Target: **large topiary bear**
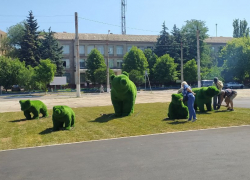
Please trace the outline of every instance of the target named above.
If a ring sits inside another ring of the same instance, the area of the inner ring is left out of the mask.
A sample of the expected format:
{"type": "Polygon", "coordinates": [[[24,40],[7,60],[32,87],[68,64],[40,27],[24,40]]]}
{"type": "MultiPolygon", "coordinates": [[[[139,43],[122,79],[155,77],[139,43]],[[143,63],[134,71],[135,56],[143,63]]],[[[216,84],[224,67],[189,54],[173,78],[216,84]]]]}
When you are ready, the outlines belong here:
{"type": "Polygon", "coordinates": [[[48,117],[47,107],[46,106],[42,101],[38,100],[20,100],[19,102],[21,106],[21,110],[24,111],[24,116],[25,114],[26,119],[31,120],[29,119],[39,119],[39,114],[42,113],[43,117],[48,117]],[[34,115],[33,118],[31,118],[31,112],[34,115]]]}
{"type": "Polygon", "coordinates": [[[204,105],[206,105],[207,109],[207,111],[211,111],[212,109],[212,97],[213,97],[218,94],[219,94],[219,90],[214,86],[210,86],[208,87],[195,88],[191,89],[196,93],[195,98],[194,109],[197,110],[197,106],[199,108],[200,112],[205,112],[204,105]]]}
{"type": "Polygon", "coordinates": [[[56,131],[62,129],[64,124],[65,124],[65,128],[66,130],[70,130],[71,127],[74,127],[75,119],[75,114],[73,110],[70,107],[66,106],[54,106],[53,109],[52,122],[53,120],[53,130],[56,131]]]}
{"type": "Polygon", "coordinates": [[[182,94],[172,94],[172,100],[169,106],[168,113],[168,117],[171,119],[187,119],[189,114],[188,111],[188,107],[185,105],[184,105],[183,101],[179,100],[182,99],[183,99],[183,98],[182,94]]]}
{"type": "Polygon", "coordinates": [[[137,89],[134,83],[129,79],[129,75],[128,73],[124,71],[122,74],[117,76],[113,75],[111,77],[111,86],[112,84],[111,93],[111,98],[113,106],[115,111],[115,115],[118,116],[127,116],[131,115],[134,111],[134,106],[136,98],[137,93],[137,89]]]}

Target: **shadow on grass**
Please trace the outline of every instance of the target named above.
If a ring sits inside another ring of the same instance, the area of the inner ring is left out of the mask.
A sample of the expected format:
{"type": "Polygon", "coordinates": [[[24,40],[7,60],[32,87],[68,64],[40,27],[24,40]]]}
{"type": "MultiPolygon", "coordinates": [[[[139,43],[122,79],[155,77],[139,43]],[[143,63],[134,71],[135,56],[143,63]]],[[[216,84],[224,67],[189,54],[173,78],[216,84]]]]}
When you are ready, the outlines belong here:
{"type": "Polygon", "coordinates": [[[187,120],[185,119],[180,120],[182,119],[174,119],[166,118],[161,121],[173,121],[168,123],[169,124],[176,125],[180,124],[184,124],[187,123],[187,120]]]}
{"type": "Polygon", "coordinates": [[[221,113],[226,112],[230,112],[232,111],[225,110],[221,110],[219,111],[215,111],[215,113],[221,113]]]}
{"type": "Polygon", "coordinates": [[[103,115],[99,117],[94,120],[88,122],[95,122],[104,123],[110,121],[114,119],[123,118],[121,117],[116,117],[114,113],[110,114],[112,113],[108,114],[101,114],[103,115]]]}
{"type": "Polygon", "coordinates": [[[49,118],[50,116],[46,117],[39,117],[39,119],[32,119],[34,118],[30,119],[21,119],[9,121],[10,122],[14,123],[17,122],[29,121],[33,120],[37,120],[45,118],[49,118]]]}
{"type": "Polygon", "coordinates": [[[48,128],[39,133],[41,135],[43,135],[48,134],[53,132],[53,128],[48,128]]]}

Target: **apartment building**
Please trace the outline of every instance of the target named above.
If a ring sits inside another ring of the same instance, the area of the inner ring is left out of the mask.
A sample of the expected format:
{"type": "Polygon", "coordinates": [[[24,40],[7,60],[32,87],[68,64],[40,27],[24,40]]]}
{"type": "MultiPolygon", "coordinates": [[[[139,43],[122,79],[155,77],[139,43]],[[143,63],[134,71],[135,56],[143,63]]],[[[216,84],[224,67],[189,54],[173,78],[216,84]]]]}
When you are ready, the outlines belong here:
{"type": "MultiPolygon", "coordinates": [[[[130,50],[132,46],[135,46],[142,50],[149,48],[153,48],[157,41],[158,35],[130,35],[108,34],[79,34],[79,43],[80,65],[80,80],[81,84],[85,84],[86,80],[86,60],[91,50],[95,48],[99,50],[104,57],[106,63],[109,56],[109,67],[114,71],[116,75],[121,74],[121,69],[123,61],[123,56],[130,50]]],[[[65,70],[66,71],[65,75],[69,84],[75,84],[75,70],[76,64],[75,57],[76,53],[75,46],[75,33],[56,33],[55,37],[60,43],[63,47],[63,58],[65,70]]],[[[220,46],[225,46],[228,41],[232,40],[232,37],[210,37],[204,41],[211,45],[211,48],[217,51],[220,46]]]]}

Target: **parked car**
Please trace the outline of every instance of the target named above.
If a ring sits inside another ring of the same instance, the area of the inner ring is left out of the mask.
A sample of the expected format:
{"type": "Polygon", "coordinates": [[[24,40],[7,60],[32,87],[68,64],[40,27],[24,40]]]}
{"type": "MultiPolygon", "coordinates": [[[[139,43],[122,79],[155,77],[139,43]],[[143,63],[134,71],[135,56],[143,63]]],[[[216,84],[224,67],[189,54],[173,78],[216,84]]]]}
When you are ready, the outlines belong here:
{"type": "Polygon", "coordinates": [[[243,89],[244,87],[244,85],[237,82],[228,82],[230,83],[225,83],[224,86],[224,88],[228,89],[227,88],[235,89],[239,88],[243,89]]]}
{"type": "Polygon", "coordinates": [[[13,85],[11,88],[12,91],[21,91],[21,88],[17,85],[13,85]]]}
{"type": "Polygon", "coordinates": [[[206,87],[214,85],[213,84],[213,80],[202,80],[201,83],[201,87],[206,87]]]}

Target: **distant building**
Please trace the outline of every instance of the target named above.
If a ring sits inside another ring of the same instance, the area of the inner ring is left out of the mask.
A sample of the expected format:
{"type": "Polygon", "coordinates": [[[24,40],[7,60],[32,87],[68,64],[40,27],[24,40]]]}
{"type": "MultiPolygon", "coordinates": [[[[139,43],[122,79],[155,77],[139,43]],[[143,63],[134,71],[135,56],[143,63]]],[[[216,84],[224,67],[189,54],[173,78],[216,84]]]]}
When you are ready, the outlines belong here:
{"type": "Polygon", "coordinates": [[[4,50],[2,45],[2,41],[5,35],[6,37],[7,34],[5,32],[0,30],[0,56],[4,54],[4,50]]]}

